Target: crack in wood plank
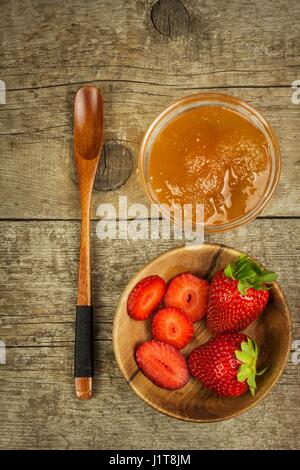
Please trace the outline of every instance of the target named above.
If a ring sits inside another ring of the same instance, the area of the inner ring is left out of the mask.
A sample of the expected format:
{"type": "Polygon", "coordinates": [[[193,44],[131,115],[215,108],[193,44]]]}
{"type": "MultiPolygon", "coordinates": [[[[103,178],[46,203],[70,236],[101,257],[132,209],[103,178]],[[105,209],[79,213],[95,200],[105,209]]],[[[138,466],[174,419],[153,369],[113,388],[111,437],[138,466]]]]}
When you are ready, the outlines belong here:
{"type": "Polygon", "coordinates": [[[224,249],[224,247],[222,244],[216,253],[215,253],[213,257],[210,265],[207,271],[204,276],[205,279],[209,279],[216,265],[218,259],[222,253],[224,249]]]}

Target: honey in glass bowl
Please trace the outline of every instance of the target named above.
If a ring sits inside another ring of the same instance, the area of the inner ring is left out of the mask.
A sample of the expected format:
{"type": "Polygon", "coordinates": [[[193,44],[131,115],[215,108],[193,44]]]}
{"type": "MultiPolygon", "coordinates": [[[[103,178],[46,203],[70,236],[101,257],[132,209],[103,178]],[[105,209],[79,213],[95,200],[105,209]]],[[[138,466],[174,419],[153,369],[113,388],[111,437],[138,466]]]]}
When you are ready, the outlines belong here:
{"type": "Polygon", "coordinates": [[[174,104],[158,117],[150,127],[141,146],[141,170],[146,191],[152,202],[164,203],[170,206],[174,204],[204,204],[204,223],[206,228],[213,230],[230,228],[250,220],[260,211],[272,194],[279,178],[280,162],[279,146],[273,131],[263,118],[250,106],[232,97],[221,95],[200,94],[188,97],[174,104]]]}

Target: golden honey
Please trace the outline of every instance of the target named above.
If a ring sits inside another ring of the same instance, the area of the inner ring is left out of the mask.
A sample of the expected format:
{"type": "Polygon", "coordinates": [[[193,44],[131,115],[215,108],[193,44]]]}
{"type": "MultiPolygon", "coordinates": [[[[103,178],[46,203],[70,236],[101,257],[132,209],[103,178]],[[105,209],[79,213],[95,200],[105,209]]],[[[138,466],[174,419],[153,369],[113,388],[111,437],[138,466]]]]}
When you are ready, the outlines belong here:
{"type": "Polygon", "coordinates": [[[233,110],[220,106],[211,106],[207,105],[190,109],[182,113],[167,124],[159,133],[152,146],[149,161],[149,173],[150,183],[160,203],[173,204],[204,204],[204,220],[207,225],[220,225],[228,223],[240,218],[254,208],[262,197],[266,189],[270,175],[271,165],[271,158],[267,141],[265,135],[245,117],[233,110]]]}

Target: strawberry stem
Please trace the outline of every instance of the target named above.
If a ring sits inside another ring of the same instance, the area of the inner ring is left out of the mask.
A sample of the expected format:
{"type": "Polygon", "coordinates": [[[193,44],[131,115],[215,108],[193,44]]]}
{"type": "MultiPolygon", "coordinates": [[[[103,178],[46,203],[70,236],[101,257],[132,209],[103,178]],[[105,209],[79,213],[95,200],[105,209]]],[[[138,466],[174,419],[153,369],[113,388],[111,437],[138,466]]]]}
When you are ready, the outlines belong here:
{"type": "Polygon", "coordinates": [[[234,280],[238,280],[238,284],[237,286],[238,290],[242,295],[246,295],[249,288],[253,288],[257,290],[266,290],[270,288],[269,284],[270,284],[277,279],[276,273],[271,271],[266,270],[253,260],[246,255],[241,255],[235,263],[230,263],[225,267],[224,272],[226,277],[234,280]]]}
{"type": "Polygon", "coordinates": [[[256,381],[256,375],[262,375],[266,371],[267,367],[257,373],[256,367],[259,351],[256,341],[248,337],[247,342],[243,341],[241,344],[241,350],[236,350],[235,353],[236,359],[241,362],[237,375],[238,382],[243,382],[246,380],[250,390],[253,397],[257,388],[256,381]]]}

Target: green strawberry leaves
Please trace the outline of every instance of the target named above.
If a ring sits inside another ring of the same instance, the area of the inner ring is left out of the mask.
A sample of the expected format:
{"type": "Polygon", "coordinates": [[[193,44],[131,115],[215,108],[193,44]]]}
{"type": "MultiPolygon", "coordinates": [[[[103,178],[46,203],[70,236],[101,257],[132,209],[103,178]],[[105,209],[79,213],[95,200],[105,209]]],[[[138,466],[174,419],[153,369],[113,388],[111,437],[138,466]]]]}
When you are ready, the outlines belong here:
{"type": "Polygon", "coordinates": [[[234,280],[238,280],[238,284],[237,286],[238,290],[243,296],[246,295],[249,288],[253,288],[257,290],[266,290],[271,287],[266,284],[270,284],[277,279],[276,273],[266,270],[260,266],[257,262],[250,258],[246,255],[241,255],[235,263],[229,263],[224,269],[224,273],[226,277],[234,280]]]}
{"type": "Polygon", "coordinates": [[[239,372],[238,370],[237,378],[239,382],[244,382],[248,377],[250,373],[250,368],[246,365],[242,364],[240,367],[239,372]]]}
{"type": "Polygon", "coordinates": [[[268,368],[269,367],[265,367],[265,368],[261,370],[261,371],[256,373],[257,376],[260,376],[264,374],[268,368]]]}
{"type": "Polygon", "coordinates": [[[256,375],[261,375],[265,372],[267,368],[265,368],[259,372],[257,372],[256,367],[257,360],[259,352],[259,349],[256,341],[248,337],[247,342],[243,341],[241,344],[241,350],[236,350],[235,353],[236,359],[241,362],[240,366],[237,373],[237,378],[239,382],[243,382],[246,380],[252,395],[254,396],[257,387],[255,379],[256,375]]]}
{"type": "Polygon", "coordinates": [[[226,276],[227,277],[233,279],[235,279],[234,274],[234,268],[232,264],[230,263],[224,268],[224,272],[226,276]]]}
{"type": "Polygon", "coordinates": [[[236,351],[235,354],[236,358],[243,363],[247,365],[251,365],[252,361],[252,359],[251,355],[241,351],[236,351]]]}

